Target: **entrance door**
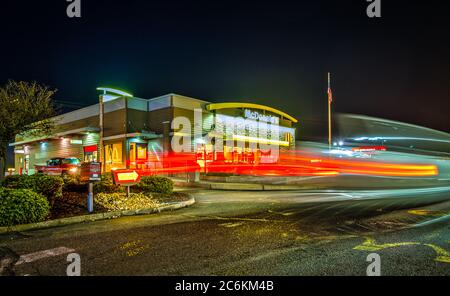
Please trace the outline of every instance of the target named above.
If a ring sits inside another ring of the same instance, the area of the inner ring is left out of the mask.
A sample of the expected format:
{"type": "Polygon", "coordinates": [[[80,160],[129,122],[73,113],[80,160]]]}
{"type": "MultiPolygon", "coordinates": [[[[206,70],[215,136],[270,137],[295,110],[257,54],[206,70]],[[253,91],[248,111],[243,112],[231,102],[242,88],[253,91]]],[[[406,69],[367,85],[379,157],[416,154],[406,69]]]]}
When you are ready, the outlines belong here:
{"type": "Polygon", "coordinates": [[[130,168],[135,169],[144,169],[148,158],[147,143],[141,143],[131,142],[129,147],[131,148],[129,150],[130,168]]]}

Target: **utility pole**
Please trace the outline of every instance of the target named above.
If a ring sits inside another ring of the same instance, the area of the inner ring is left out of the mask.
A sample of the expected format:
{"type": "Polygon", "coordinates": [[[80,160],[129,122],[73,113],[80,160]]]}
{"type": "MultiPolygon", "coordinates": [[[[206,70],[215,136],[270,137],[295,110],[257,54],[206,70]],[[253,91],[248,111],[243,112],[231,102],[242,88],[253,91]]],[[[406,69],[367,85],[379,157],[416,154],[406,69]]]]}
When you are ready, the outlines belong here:
{"type": "Polygon", "coordinates": [[[99,161],[101,164],[101,173],[105,172],[104,171],[105,165],[103,157],[103,137],[104,137],[103,133],[104,127],[103,129],[104,121],[103,123],[104,117],[104,107],[103,96],[107,94],[105,89],[103,93],[99,95],[99,106],[100,110],[99,111],[99,126],[100,130],[99,137],[98,149],[99,157],[99,161]]]}
{"type": "Polygon", "coordinates": [[[330,81],[331,75],[329,71],[328,73],[328,91],[327,89],[328,97],[328,138],[329,150],[331,150],[332,140],[332,131],[331,112],[332,94],[330,81]]]}

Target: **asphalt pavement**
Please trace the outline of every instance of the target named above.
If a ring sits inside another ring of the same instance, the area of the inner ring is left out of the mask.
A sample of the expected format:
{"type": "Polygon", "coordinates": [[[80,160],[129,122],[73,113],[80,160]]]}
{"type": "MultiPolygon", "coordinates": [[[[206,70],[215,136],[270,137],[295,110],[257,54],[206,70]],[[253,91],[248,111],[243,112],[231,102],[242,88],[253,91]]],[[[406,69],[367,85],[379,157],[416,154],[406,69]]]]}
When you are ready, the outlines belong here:
{"type": "Polygon", "coordinates": [[[368,254],[377,253],[381,257],[381,275],[450,275],[450,239],[449,224],[450,210],[450,187],[417,189],[346,191],[345,190],[252,192],[197,190],[186,190],[198,200],[194,206],[176,211],[151,215],[129,217],[5,235],[0,236],[0,255],[12,260],[2,273],[18,275],[65,275],[68,264],[67,253],[77,253],[81,257],[81,275],[365,275],[368,264],[366,260],[368,254]]]}

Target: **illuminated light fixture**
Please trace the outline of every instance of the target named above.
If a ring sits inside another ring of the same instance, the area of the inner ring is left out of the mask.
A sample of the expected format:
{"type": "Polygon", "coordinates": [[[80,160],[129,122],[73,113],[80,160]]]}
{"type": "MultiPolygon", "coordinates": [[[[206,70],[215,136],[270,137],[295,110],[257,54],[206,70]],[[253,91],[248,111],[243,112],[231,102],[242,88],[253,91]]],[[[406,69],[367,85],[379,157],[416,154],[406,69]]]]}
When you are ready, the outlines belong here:
{"type": "Polygon", "coordinates": [[[105,87],[97,87],[98,92],[99,91],[103,91],[102,98],[104,103],[121,97],[133,97],[133,95],[129,93],[118,89],[105,87]]]}
{"type": "Polygon", "coordinates": [[[75,144],[79,145],[83,144],[83,141],[79,139],[71,139],[70,142],[70,144],[75,144]]]}
{"type": "Polygon", "coordinates": [[[72,168],[70,168],[69,171],[73,173],[76,173],[78,170],[78,168],[74,167],[72,168]]]}
{"type": "Polygon", "coordinates": [[[104,87],[98,87],[97,90],[102,91],[104,91],[105,95],[108,92],[118,95],[128,97],[133,97],[133,95],[124,91],[116,89],[104,87]]]}
{"type": "Polygon", "coordinates": [[[282,146],[289,146],[289,142],[288,141],[284,141],[269,139],[254,137],[245,136],[239,135],[233,135],[233,140],[247,141],[250,142],[265,144],[277,145],[282,146]]]}
{"type": "Polygon", "coordinates": [[[245,108],[262,110],[274,113],[279,115],[297,124],[298,120],[288,114],[284,112],[271,107],[258,104],[250,103],[229,102],[227,103],[215,103],[207,105],[206,108],[209,111],[223,109],[236,109],[240,108],[245,109],[245,108]]]}
{"type": "Polygon", "coordinates": [[[25,150],[23,149],[18,149],[13,151],[15,152],[13,153],[18,154],[24,154],[25,152],[25,150]]]}

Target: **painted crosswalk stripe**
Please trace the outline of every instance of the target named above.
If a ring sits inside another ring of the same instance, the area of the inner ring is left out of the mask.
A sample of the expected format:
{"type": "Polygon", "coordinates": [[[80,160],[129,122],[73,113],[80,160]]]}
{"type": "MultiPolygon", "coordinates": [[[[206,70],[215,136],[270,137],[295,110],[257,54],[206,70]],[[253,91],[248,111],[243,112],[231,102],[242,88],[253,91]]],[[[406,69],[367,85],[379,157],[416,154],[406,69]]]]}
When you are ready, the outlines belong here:
{"type": "Polygon", "coordinates": [[[44,258],[56,256],[76,252],[74,251],[76,250],[65,247],[57,247],[59,248],[50,249],[36,252],[23,255],[21,255],[19,259],[16,263],[16,265],[18,265],[26,263],[30,263],[44,258]]]}

